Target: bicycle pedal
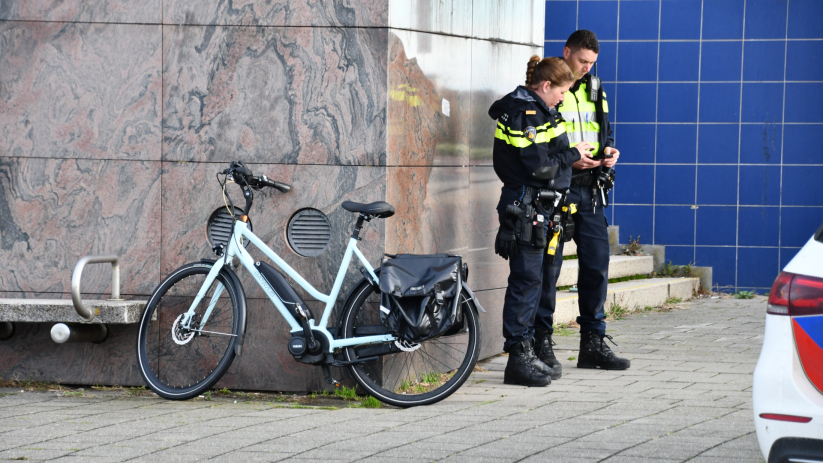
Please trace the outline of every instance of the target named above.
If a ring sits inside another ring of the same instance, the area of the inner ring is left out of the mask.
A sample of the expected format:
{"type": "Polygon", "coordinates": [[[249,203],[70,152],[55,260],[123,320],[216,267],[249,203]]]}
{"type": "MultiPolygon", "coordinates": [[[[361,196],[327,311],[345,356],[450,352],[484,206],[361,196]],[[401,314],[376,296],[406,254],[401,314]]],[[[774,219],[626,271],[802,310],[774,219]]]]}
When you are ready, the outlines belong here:
{"type": "Polygon", "coordinates": [[[326,364],[322,364],[324,365],[321,365],[324,375],[327,384],[333,385],[335,387],[339,387],[341,383],[339,381],[335,379],[331,376],[329,366],[326,364]]]}

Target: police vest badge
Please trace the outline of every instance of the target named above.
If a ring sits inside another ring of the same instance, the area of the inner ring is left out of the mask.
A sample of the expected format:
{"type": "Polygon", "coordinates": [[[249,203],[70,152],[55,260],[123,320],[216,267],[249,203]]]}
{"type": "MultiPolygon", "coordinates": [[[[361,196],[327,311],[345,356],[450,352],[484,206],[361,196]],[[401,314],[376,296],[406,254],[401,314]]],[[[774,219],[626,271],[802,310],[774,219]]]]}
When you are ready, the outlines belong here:
{"type": "Polygon", "coordinates": [[[534,141],[536,136],[536,131],[535,127],[528,126],[525,130],[526,137],[527,137],[529,141],[534,141]]]}

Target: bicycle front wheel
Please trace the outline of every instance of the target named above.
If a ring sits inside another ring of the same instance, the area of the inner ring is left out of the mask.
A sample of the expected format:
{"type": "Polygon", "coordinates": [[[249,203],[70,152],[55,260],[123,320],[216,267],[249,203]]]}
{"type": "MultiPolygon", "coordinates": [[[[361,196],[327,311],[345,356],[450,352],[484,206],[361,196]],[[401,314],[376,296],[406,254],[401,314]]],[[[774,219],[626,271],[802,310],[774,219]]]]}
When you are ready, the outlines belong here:
{"type": "Polygon", "coordinates": [[[229,367],[235,355],[235,349],[240,333],[239,299],[240,294],[229,274],[224,269],[220,272],[195,309],[195,313],[188,327],[183,327],[184,314],[188,311],[202,287],[213,264],[199,262],[186,265],[172,272],[158,287],[148,302],[141,321],[138,338],[138,360],[141,374],[149,387],[157,394],[165,399],[184,400],[197,396],[218,381],[229,367]]]}
{"type": "MultiPolygon", "coordinates": [[[[480,323],[473,301],[465,291],[459,295],[464,321],[464,328],[457,334],[439,337],[414,344],[397,341],[395,353],[383,355],[377,363],[354,365],[349,369],[357,383],[377,399],[387,404],[403,407],[432,404],[444,399],[458,389],[470,375],[478,359],[480,348],[480,323]]],[[[340,333],[346,338],[354,337],[360,333],[374,333],[384,330],[380,318],[380,291],[365,281],[356,287],[342,315],[340,333]]],[[[371,347],[347,347],[344,352],[348,361],[360,359],[359,350],[366,358],[371,347]]]]}

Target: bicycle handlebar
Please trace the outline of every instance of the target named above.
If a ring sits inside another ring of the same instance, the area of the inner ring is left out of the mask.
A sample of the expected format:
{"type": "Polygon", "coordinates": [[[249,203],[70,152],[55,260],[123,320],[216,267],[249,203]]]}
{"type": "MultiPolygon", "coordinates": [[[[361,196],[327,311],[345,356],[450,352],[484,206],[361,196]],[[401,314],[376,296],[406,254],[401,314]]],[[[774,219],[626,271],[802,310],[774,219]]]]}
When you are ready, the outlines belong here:
{"type": "Polygon", "coordinates": [[[282,192],[290,192],[291,186],[287,184],[271,180],[264,175],[254,176],[252,171],[244,163],[239,161],[235,161],[230,164],[229,168],[221,172],[222,174],[231,175],[236,183],[248,185],[250,187],[258,190],[264,187],[274,188],[282,192]]]}
{"type": "Polygon", "coordinates": [[[250,182],[250,186],[254,187],[254,183],[258,184],[261,187],[267,187],[274,188],[282,192],[287,192],[291,189],[290,185],[280,182],[274,181],[269,179],[264,175],[257,177],[253,177],[249,178],[250,182]]]}

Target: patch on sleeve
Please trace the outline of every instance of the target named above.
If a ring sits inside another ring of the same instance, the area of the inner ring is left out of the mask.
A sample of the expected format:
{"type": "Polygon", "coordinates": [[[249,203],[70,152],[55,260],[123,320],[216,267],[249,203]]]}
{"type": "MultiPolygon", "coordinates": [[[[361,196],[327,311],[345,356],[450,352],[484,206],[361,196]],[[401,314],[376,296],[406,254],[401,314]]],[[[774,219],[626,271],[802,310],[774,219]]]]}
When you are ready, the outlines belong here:
{"type": "Polygon", "coordinates": [[[529,141],[534,141],[536,136],[536,131],[535,127],[530,126],[526,128],[524,132],[529,141]]]}
{"type": "Polygon", "coordinates": [[[502,120],[504,122],[508,121],[509,117],[509,115],[505,113],[500,116],[500,120],[502,120]]]}
{"type": "Polygon", "coordinates": [[[524,112],[526,113],[524,114],[529,115],[536,115],[536,111],[534,110],[528,110],[524,112]]]}

